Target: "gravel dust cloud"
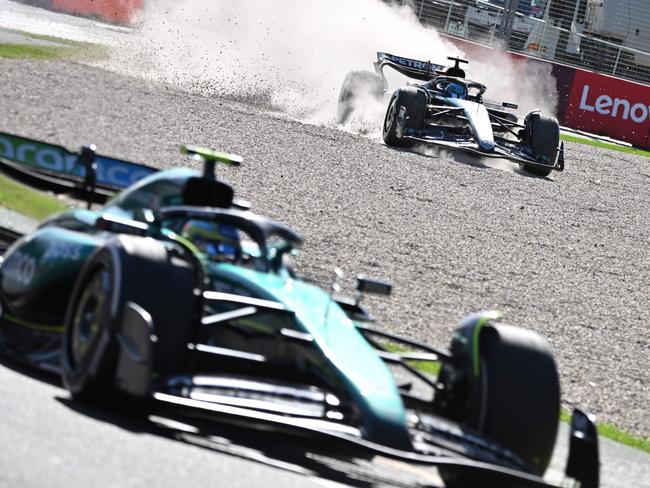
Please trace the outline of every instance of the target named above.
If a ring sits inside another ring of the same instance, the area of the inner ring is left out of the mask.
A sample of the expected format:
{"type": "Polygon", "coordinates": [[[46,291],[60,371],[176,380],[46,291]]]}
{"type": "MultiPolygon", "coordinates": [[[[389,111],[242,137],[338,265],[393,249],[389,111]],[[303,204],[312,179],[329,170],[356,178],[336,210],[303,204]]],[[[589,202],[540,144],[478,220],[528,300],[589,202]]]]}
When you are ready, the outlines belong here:
{"type": "MultiPolygon", "coordinates": [[[[443,40],[433,29],[422,27],[409,7],[390,5],[379,0],[237,0],[155,0],[147,3],[136,24],[135,35],[115,52],[110,62],[110,68],[133,75],[175,84],[191,91],[255,103],[310,123],[335,125],[336,104],[341,84],[347,72],[354,69],[372,70],[377,50],[445,64],[447,55],[466,55],[448,41],[443,40]]],[[[549,66],[548,73],[520,73],[508,56],[496,52],[488,59],[470,60],[468,76],[488,85],[487,98],[518,102],[522,111],[539,107],[553,112],[555,105],[549,66]]],[[[371,132],[380,126],[385,108],[383,103],[370,104],[364,114],[356,114],[361,123],[357,128],[359,132],[371,132]]],[[[389,83],[394,86],[404,82],[399,76],[390,76],[389,83]]]]}

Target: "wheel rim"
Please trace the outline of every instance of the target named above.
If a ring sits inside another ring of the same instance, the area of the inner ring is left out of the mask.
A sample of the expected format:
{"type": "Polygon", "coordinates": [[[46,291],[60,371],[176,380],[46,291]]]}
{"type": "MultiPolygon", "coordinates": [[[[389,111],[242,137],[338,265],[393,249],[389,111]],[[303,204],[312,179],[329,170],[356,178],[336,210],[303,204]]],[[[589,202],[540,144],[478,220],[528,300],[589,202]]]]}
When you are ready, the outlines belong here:
{"type": "Polygon", "coordinates": [[[397,108],[396,98],[393,98],[389,107],[386,117],[384,125],[384,134],[389,133],[390,129],[393,124],[396,114],[396,106],[397,108]]]}
{"type": "Polygon", "coordinates": [[[75,368],[84,362],[98,340],[101,329],[101,317],[107,297],[110,292],[110,276],[107,270],[101,269],[93,276],[84,289],[76,307],[71,328],[69,347],[71,363],[75,368]]]}

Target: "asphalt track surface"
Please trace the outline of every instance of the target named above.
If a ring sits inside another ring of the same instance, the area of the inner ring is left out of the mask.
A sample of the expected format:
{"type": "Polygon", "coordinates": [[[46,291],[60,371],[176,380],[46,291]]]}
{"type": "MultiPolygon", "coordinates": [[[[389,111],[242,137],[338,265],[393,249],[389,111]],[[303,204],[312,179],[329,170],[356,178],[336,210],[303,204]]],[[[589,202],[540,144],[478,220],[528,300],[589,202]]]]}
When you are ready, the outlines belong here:
{"type": "Polygon", "coordinates": [[[152,486],[170,488],[183,486],[204,487],[298,487],[315,488],[344,486],[365,487],[414,487],[421,483],[431,486],[441,486],[435,471],[405,466],[390,460],[376,460],[372,463],[324,450],[319,446],[296,439],[281,438],[270,433],[238,429],[230,426],[221,426],[197,435],[194,431],[196,424],[180,423],[167,417],[140,417],[113,409],[98,408],[73,402],[53,377],[17,367],[10,363],[3,363],[1,367],[0,384],[4,393],[0,398],[0,406],[4,414],[0,427],[0,487],[38,488],[87,487],[119,488],[152,486]]]}

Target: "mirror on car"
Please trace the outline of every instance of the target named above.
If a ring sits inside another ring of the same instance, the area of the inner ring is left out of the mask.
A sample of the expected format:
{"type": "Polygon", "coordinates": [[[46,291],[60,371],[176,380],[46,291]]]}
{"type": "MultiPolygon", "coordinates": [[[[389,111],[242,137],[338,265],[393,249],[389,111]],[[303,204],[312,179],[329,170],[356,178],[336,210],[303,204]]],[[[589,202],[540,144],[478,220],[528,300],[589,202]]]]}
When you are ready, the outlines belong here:
{"type": "Polygon", "coordinates": [[[149,225],[145,223],[130,219],[116,216],[105,213],[96,220],[95,225],[97,229],[110,231],[111,232],[142,236],[146,236],[149,230],[149,225]]]}
{"type": "Polygon", "coordinates": [[[392,284],[387,282],[374,279],[368,278],[360,274],[357,278],[357,291],[364,293],[368,293],[386,296],[390,295],[392,291],[392,284]]]}

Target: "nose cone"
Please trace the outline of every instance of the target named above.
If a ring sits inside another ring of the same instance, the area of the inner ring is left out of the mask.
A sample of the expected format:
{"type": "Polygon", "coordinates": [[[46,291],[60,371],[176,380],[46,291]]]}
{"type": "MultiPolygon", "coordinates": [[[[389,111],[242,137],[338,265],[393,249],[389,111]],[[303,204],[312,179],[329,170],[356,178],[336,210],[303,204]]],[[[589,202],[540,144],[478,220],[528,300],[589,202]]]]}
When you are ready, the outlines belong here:
{"type": "Polygon", "coordinates": [[[494,151],[495,147],[493,132],[489,115],[485,107],[482,104],[474,103],[465,107],[466,114],[471,123],[477,144],[483,151],[490,152],[494,151]]]}
{"type": "Polygon", "coordinates": [[[491,152],[494,151],[495,145],[493,138],[485,139],[478,139],[477,137],[477,142],[479,146],[482,150],[491,152]]]}
{"type": "Polygon", "coordinates": [[[487,110],[482,104],[472,101],[446,98],[446,101],[453,106],[462,107],[470,124],[472,133],[478,146],[482,151],[489,152],[493,152],[495,148],[494,138],[490,119],[487,110]]]}

